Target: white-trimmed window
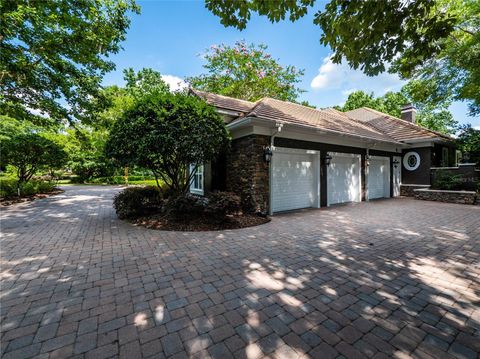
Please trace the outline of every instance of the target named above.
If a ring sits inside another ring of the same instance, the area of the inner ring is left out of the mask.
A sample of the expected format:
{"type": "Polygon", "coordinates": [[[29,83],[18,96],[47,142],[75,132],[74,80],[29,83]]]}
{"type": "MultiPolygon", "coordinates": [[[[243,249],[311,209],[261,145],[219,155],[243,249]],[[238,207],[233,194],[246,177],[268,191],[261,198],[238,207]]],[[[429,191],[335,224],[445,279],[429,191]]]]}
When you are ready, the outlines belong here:
{"type": "Polygon", "coordinates": [[[195,165],[190,165],[190,169],[191,173],[193,173],[190,186],[190,191],[191,193],[203,195],[204,193],[204,166],[199,164],[196,168],[195,165]]]}

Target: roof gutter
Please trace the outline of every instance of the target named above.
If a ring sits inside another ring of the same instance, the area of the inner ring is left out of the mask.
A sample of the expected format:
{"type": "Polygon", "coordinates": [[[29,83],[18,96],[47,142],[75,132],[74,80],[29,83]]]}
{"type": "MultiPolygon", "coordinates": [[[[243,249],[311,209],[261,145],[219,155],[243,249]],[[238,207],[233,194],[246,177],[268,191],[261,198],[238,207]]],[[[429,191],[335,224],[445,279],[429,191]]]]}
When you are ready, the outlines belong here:
{"type": "Polygon", "coordinates": [[[294,127],[305,128],[305,129],[314,130],[319,134],[325,133],[329,133],[345,137],[360,139],[373,143],[380,142],[402,146],[406,147],[405,143],[398,142],[394,140],[390,141],[383,140],[371,138],[366,136],[349,134],[338,131],[327,129],[320,129],[316,127],[307,125],[299,124],[294,124],[289,122],[272,120],[258,117],[246,117],[241,119],[233,121],[227,125],[228,130],[232,130],[249,125],[254,125],[256,121],[260,125],[275,125],[280,123],[294,127]]]}
{"type": "Polygon", "coordinates": [[[404,140],[406,144],[412,144],[424,142],[445,142],[450,143],[454,141],[454,139],[450,139],[437,137],[424,138],[426,137],[421,137],[417,138],[407,139],[404,140]]]}

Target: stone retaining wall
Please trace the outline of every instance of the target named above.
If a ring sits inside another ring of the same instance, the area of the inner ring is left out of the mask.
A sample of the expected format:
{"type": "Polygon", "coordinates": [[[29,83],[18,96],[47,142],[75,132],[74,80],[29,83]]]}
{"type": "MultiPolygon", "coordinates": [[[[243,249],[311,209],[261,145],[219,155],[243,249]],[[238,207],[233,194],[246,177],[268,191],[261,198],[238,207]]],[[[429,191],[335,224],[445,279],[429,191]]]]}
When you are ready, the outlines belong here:
{"type": "Polygon", "coordinates": [[[476,192],[470,191],[455,191],[443,190],[421,189],[416,189],[413,191],[415,199],[434,201],[463,204],[475,204],[477,200],[476,192]]]}
{"type": "Polygon", "coordinates": [[[414,197],[415,195],[414,191],[417,189],[427,189],[431,186],[427,185],[416,185],[402,184],[400,187],[400,195],[403,196],[410,197],[414,197]]]}

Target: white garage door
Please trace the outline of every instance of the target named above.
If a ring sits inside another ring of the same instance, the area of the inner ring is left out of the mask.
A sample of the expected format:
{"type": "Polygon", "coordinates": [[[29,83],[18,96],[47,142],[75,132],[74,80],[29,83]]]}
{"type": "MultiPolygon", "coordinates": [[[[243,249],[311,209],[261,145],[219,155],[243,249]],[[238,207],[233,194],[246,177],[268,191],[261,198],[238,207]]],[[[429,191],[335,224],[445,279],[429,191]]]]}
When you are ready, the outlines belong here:
{"type": "Polygon", "coordinates": [[[327,195],[328,205],[333,204],[349,202],[361,202],[361,156],[359,155],[336,153],[329,153],[332,157],[330,164],[327,171],[327,195]]]}
{"type": "Polygon", "coordinates": [[[372,156],[370,158],[370,164],[368,170],[368,178],[367,182],[368,186],[368,198],[372,199],[390,197],[390,160],[388,157],[372,156]]]}
{"type": "Polygon", "coordinates": [[[273,212],[283,211],[317,206],[318,194],[318,165],[316,160],[318,155],[314,153],[308,153],[305,151],[280,149],[276,148],[272,158],[272,208],[273,212]]]}

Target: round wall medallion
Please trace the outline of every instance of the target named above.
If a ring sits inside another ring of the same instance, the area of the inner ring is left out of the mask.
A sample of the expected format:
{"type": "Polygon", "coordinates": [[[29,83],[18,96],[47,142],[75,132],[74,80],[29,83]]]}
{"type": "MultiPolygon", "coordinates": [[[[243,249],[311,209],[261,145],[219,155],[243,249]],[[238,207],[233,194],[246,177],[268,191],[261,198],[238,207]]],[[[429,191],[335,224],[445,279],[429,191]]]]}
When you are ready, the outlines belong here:
{"type": "Polygon", "coordinates": [[[406,153],[403,158],[403,164],[406,170],[413,171],[415,170],[419,167],[420,163],[420,157],[418,153],[416,152],[411,151],[411,152],[406,153]]]}

